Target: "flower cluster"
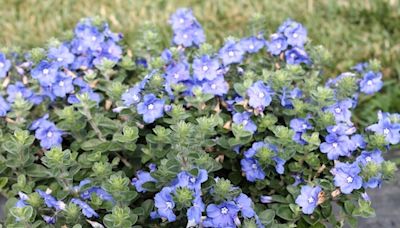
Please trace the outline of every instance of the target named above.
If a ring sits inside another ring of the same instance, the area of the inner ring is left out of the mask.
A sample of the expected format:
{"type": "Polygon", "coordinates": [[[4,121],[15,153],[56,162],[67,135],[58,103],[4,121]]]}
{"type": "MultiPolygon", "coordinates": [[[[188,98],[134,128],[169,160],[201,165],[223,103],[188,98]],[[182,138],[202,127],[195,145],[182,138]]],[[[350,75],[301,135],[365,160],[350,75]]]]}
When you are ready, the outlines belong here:
{"type": "Polygon", "coordinates": [[[304,46],[307,41],[307,31],[301,24],[290,19],[287,19],[278,29],[278,31],[270,36],[270,39],[267,43],[268,48],[268,52],[274,55],[279,55],[282,53],[284,53],[286,60],[288,64],[298,64],[302,63],[309,64],[310,62],[308,55],[304,49],[304,46]]]}
{"type": "Polygon", "coordinates": [[[393,162],[384,160],[384,154],[400,142],[400,115],[378,111],[377,122],[369,126],[357,120],[353,114],[363,96],[368,96],[382,89],[382,78],[377,61],[359,64],[325,83],[322,73],[329,56],[321,46],[315,47],[308,42],[307,31],[299,22],[287,19],[269,39],[264,38],[265,31],[259,31],[244,38],[228,37],[219,48],[206,42],[204,31],[190,9],[179,9],[169,19],[174,34],[171,47],[162,46],[161,36],[154,31],[143,31],[144,38],[137,41],[138,47],[147,47],[144,52],[129,49],[121,35],[111,32],[107,24],[98,19],[85,19],[78,23],[70,38],[62,41],[52,40],[46,49],[36,48],[26,54],[7,49],[0,56],[0,79],[4,89],[0,93],[0,150],[1,154],[0,185],[9,199],[5,225],[12,227],[31,226],[70,227],[78,225],[84,227],[206,227],[301,227],[343,224],[356,216],[368,217],[374,214],[366,189],[379,187],[393,177],[396,167],[393,162]],[[337,217],[332,209],[335,204],[341,215],[337,217]]]}

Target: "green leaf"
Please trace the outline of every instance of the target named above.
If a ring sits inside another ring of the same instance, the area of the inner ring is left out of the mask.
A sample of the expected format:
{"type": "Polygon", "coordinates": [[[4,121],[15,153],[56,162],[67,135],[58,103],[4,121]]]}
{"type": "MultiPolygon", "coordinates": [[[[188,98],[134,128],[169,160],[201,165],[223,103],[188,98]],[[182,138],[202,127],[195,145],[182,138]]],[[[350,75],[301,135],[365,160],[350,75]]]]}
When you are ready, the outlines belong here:
{"type": "Polygon", "coordinates": [[[259,214],[259,218],[261,222],[263,225],[267,225],[271,224],[274,220],[275,216],[275,211],[271,209],[266,209],[268,210],[265,210],[260,213],[259,214]]]}
{"type": "Polygon", "coordinates": [[[0,189],[4,188],[6,185],[8,181],[8,178],[6,177],[0,177],[0,189]]]}
{"type": "Polygon", "coordinates": [[[288,220],[286,221],[290,221],[294,220],[294,214],[290,208],[290,207],[286,205],[283,205],[279,207],[276,212],[276,215],[283,219],[288,220]]]}
{"type": "Polygon", "coordinates": [[[110,144],[110,142],[105,142],[98,139],[91,139],[86,141],[81,144],[81,148],[84,150],[89,151],[93,150],[102,152],[107,150],[110,144]]]}

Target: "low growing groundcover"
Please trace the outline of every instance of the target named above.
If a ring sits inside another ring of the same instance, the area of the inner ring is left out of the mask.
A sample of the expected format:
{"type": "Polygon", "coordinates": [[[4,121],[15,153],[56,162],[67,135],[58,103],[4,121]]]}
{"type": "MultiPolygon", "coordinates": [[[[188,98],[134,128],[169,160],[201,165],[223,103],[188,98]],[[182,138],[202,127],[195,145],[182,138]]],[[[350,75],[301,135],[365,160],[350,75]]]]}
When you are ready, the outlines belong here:
{"type": "Polygon", "coordinates": [[[366,189],[378,187],[395,175],[396,167],[393,162],[384,160],[382,154],[400,142],[400,114],[379,111],[374,121],[364,127],[354,121],[353,111],[361,99],[365,99],[380,91],[383,85],[379,62],[375,60],[360,63],[334,78],[325,81],[324,70],[332,55],[321,46],[310,43],[305,26],[291,19],[285,21],[270,34],[257,30],[244,37],[227,37],[221,47],[208,43],[202,26],[190,9],[182,8],[170,16],[169,23],[173,31],[170,47],[163,48],[153,41],[160,36],[152,27],[142,32],[144,43],[137,43],[133,53],[121,34],[113,32],[105,21],[95,18],[82,19],[76,26],[71,37],[64,40],[50,40],[48,47],[33,49],[26,53],[11,49],[0,54],[0,76],[3,87],[0,98],[1,150],[0,163],[2,192],[7,198],[5,227],[281,227],[294,227],[357,226],[357,217],[369,217],[374,215],[366,189]],[[332,213],[333,205],[340,210],[332,213]]]}

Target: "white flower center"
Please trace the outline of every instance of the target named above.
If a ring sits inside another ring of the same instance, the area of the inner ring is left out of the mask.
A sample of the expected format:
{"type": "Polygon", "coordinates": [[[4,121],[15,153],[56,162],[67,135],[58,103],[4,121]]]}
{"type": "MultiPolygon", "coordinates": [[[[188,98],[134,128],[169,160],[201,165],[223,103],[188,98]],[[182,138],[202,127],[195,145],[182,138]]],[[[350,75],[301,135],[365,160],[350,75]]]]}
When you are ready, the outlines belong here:
{"type": "Polygon", "coordinates": [[[93,35],[91,39],[93,40],[91,41],[96,41],[97,38],[94,36],[93,35]]]}
{"type": "Polygon", "coordinates": [[[337,148],[338,144],[336,142],[331,145],[335,148],[337,148]]]}
{"type": "Polygon", "coordinates": [[[203,71],[207,71],[209,69],[208,66],[204,65],[202,68],[203,71]]]}
{"type": "Polygon", "coordinates": [[[187,39],[188,37],[187,33],[186,35],[185,33],[183,36],[184,39],[187,39]]]}
{"type": "Polygon", "coordinates": [[[302,124],[302,128],[305,129],[307,128],[307,125],[306,124],[302,124]]]}
{"type": "Polygon", "coordinates": [[[261,98],[265,97],[265,94],[262,92],[261,91],[258,95],[259,98],[261,98]]]}
{"type": "Polygon", "coordinates": [[[42,73],[43,71],[43,74],[48,74],[49,72],[50,71],[46,68],[47,69],[43,69],[42,73]]]}
{"type": "Polygon", "coordinates": [[[249,44],[249,49],[252,49],[250,50],[254,49],[254,45],[252,43],[250,46],[249,44]]]}
{"type": "Polygon", "coordinates": [[[367,83],[368,86],[371,86],[373,84],[371,80],[368,80],[367,83]]]}
{"type": "Polygon", "coordinates": [[[196,178],[195,177],[191,177],[190,180],[193,184],[194,183],[196,182],[196,178]]]}
{"type": "Polygon", "coordinates": [[[369,162],[373,160],[372,159],[370,156],[367,156],[365,159],[365,161],[369,162]]]}
{"type": "Polygon", "coordinates": [[[211,87],[212,89],[216,89],[217,87],[217,85],[216,84],[212,84],[211,87]]]}
{"type": "Polygon", "coordinates": [[[50,138],[54,135],[53,134],[50,130],[48,133],[47,131],[47,137],[50,138]]]}
{"type": "Polygon", "coordinates": [[[234,56],[234,52],[233,51],[229,51],[228,54],[231,58],[232,57],[234,56]]]}
{"type": "MultiPolygon", "coordinates": [[[[282,46],[279,42],[276,46],[279,50],[282,46]]],[[[290,55],[293,57],[294,57],[294,54],[290,55]]]]}
{"type": "Polygon", "coordinates": [[[175,79],[178,79],[179,78],[179,74],[175,73],[174,76],[175,79]]]}
{"type": "Polygon", "coordinates": [[[182,24],[186,21],[182,18],[181,17],[179,21],[180,23],[181,24],[182,24]]]}
{"type": "Polygon", "coordinates": [[[63,58],[59,57],[57,59],[58,62],[62,62],[63,60],[63,58]]]}
{"type": "Polygon", "coordinates": [[[348,177],[346,178],[348,179],[346,179],[348,183],[352,183],[353,182],[353,178],[350,176],[348,177]]]}
{"type": "Polygon", "coordinates": [[[313,203],[314,201],[315,200],[311,197],[309,198],[308,199],[308,203],[313,203]]]}
{"type": "Polygon", "coordinates": [[[297,57],[296,56],[293,52],[290,56],[293,58],[297,57]]]}
{"type": "Polygon", "coordinates": [[[250,166],[254,169],[257,169],[258,168],[256,164],[252,164],[252,166],[250,166]]]}
{"type": "Polygon", "coordinates": [[[4,63],[2,62],[0,62],[0,68],[3,68],[4,67],[4,63]]]}
{"type": "Polygon", "coordinates": [[[298,36],[297,32],[296,34],[295,32],[293,35],[293,38],[297,38],[298,36]]]}
{"type": "Polygon", "coordinates": [[[335,108],[334,111],[337,113],[341,113],[341,109],[338,107],[339,108],[335,108]]]}
{"type": "Polygon", "coordinates": [[[139,97],[135,94],[134,96],[133,94],[133,99],[134,101],[138,101],[139,99],[139,97]]]}
{"type": "Polygon", "coordinates": [[[64,81],[60,81],[59,84],[60,87],[63,87],[64,85],[64,81]]]}
{"type": "Polygon", "coordinates": [[[227,214],[228,212],[228,208],[224,207],[222,208],[221,209],[221,213],[223,214],[227,214]]]}
{"type": "Polygon", "coordinates": [[[172,209],[173,207],[171,202],[166,202],[166,205],[168,209],[172,209]]]}
{"type": "Polygon", "coordinates": [[[390,129],[386,128],[383,130],[384,135],[388,135],[390,131],[388,130],[390,129]]]}
{"type": "Polygon", "coordinates": [[[242,123],[243,125],[247,125],[248,124],[248,120],[244,120],[242,123]]]}
{"type": "Polygon", "coordinates": [[[149,104],[148,107],[149,110],[151,110],[155,107],[154,106],[153,104],[149,104]]]}

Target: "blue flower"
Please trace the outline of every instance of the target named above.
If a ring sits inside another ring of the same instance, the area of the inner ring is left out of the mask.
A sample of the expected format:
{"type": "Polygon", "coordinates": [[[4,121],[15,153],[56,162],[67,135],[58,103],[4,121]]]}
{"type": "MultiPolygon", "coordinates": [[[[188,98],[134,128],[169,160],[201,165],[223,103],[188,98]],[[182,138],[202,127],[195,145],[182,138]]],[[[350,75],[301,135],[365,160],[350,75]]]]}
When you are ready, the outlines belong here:
{"type": "Polygon", "coordinates": [[[99,31],[98,32],[98,28],[92,25],[90,20],[86,20],[86,21],[80,23],[76,26],[75,31],[76,39],[80,40],[79,41],[79,46],[77,49],[78,53],[80,53],[84,54],[87,50],[96,51],[100,49],[102,44],[105,39],[104,35],[99,31]]]}
{"type": "Polygon", "coordinates": [[[208,176],[207,171],[203,169],[199,169],[198,171],[198,175],[197,176],[193,176],[193,175],[185,171],[180,172],[177,176],[178,182],[175,186],[178,187],[186,187],[191,190],[195,190],[200,191],[201,189],[201,184],[208,180],[208,176]]]}
{"type": "Polygon", "coordinates": [[[282,51],[286,50],[288,45],[287,42],[286,38],[283,35],[275,33],[270,36],[270,40],[267,44],[269,54],[270,53],[273,55],[279,55],[282,51]]]}
{"type": "Polygon", "coordinates": [[[133,178],[131,183],[135,186],[137,192],[145,192],[148,190],[143,187],[144,182],[145,183],[150,182],[157,182],[156,179],[153,178],[150,173],[145,171],[139,170],[136,174],[137,177],[133,178]]]}
{"type": "Polygon", "coordinates": [[[56,64],[52,64],[45,60],[43,60],[34,68],[33,68],[31,72],[32,78],[37,79],[40,83],[40,85],[45,86],[50,86],[54,83],[56,82],[56,77],[58,72],[58,68],[56,64]]]}
{"type": "Polygon", "coordinates": [[[48,58],[54,61],[55,64],[59,66],[63,66],[65,67],[74,62],[75,56],[70,52],[68,47],[64,44],[63,44],[58,47],[51,47],[48,52],[48,58]]]}
{"type": "Polygon", "coordinates": [[[124,93],[122,94],[121,98],[125,106],[130,106],[139,103],[139,102],[141,98],[141,93],[140,95],[141,90],[139,86],[140,85],[135,85],[135,86],[129,89],[124,93]]]}
{"type": "Polygon", "coordinates": [[[232,119],[235,124],[243,125],[244,129],[248,131],[253,133],[256,132],[257,128],[257,127],[253,121],[252,121],[250,117],[251,117],[251,113],[247,112],[242,112],[244,113],[235,113],[232,118],[232,119]]]}
{"type": "Polygon", "coordinates": [[[357,162],[355,162],[350,164],[348,163],[337,163],[332,171],[332,172],[334,176],[334,182],[335,186],[340,187],[340,191],[345,194],[349,194],[354,190],[360,189],[362,186],[362,179],[359,175],[361,171],[361,170],[357,162]]]}
{"type": "Polygon", "coordinates": [[[157,119],[163,116],[164,114],[164,105],[165,101],[162,99],[158,99],[154,94],[148,94],[144,96],[143,101],[137,105],[137,109],[138,113],[142,115],[145,123],[152,123],[157,119]]]}
{"type": "Polygon", "coordinates": [[[11,107],[9,103],[0,95],[0,116],[6,116],[7,112],[10,111],[11,107]]]}
{"type": "Polygon", "coordinates": [[[72,77],[69,76],[62,72],[57,73],[56,82],[53,84],[52,89],[53,94],[59,97],[66,97],[66,95],[74,91],[73,81],[72,77]]]}
{"type": "Polygon", "coordinates": [[[250,158],[254,156],[258,151],[259,150],[264,147],[275,152],[277,152],[277,148],[273,145],[262,142],[255,142],[251,145],[253,146],[246,151],[245,151],[244,155],[246,158],[250,158]]]}
{"type": "Polygon", "coordinates": [[[360,73],[363,73],[368,68],[369,64],[368,62],[363,62],[359,63],[352,67],[351,69],[356,71],[360,73]]]}
{"type": "Polygon", "coordinates": [[[55,124],[48,121],[43,121],[38,128],[37,130],[36,128],[35,135],[36,139],[40,140],[40,144],[43,148],[48,149],[49,149],[56,146],[60,146],[62,142],[62,136],[63,132],[55,126],[55,124]]]}
{"type": "Polygon", "coordinates": [[[351,151],[355,151],[358,148],[362,148],[363,150],[366,146],[366,141],[365,141],[363,136],[359,134],[354,134],[356,135],[351,136],[350,141],[350,149],[351,151]]]}
{"type": "Polygon", "coordinates": [[[301,47],[303,47],[307,40],[307,32],[305,28],[299,23],[294,21],[290,21],[292,22],[288,23],[283,32],[287,39],[287,43],[292,46],[301,47]]]}
{"type": "Polygon", "coordinates": [[[254,210],[253,207],[253,203],[250,197],[249,197],[245,194],[241,193],[238,197],[236,197],[234,201],[235,201],[236,205],[239,209],[240,210],[243,217],[248,218],[254,217],[256,215],[254,210]]]}
{"type": "Polygon", "coordinates": [[[320,148],[321,152],[327,154],[328,159],[333,160],[335,160],[339,158],[339,156],[350,156],[350,149],[349,143],[350,145],[350,140],[348,136],[345,135],[339,136],[335,134],[330,134],[325,137],[325,142],[321,143],[320,148]]]}
{"type": "Polygon", "coordinates": [[[327,130],[330,134],[345,135],[351,135],[356,132],[357,128],[352,125],[350,125],[346,123],[340,123],[332,126],[328,126],[327,129],[327,130]]]}
{"type": "Polygon", "coordinates": [[[177,9],[175,13],[171,15],[169,22],[174,30],[183,29],[189,27],[194,23],[196,22],[196,18],[193,15],[193,13],[191,9],[183,8],[177,9]]]}
{"type": "Polygon", "coordinates": [[[229,202],[224,202],[218,205],[214,204],[212,204],[208,205],[206,210],[208,219],[209,219],[212,226],[213,227],[223,228],[224,227],[235,227],[235,220],[237,217],[237,213],[239,212],[239,208],[231,201],[227,201],[229,202]]]}
{"type": "Polygon", "coordinates": [[[22,208],[28,205],[26,201],[30,198],[26,195],[26,194],[22,192],[18,192],[19,198],[20,199],[16,202],[15,207],[22,208]]]}
{"type": "Polygon", "coordinates": [[[44,116],[32,122],[32,123],[29,128],[29,130],[35,130],[42,126],[46,124],[51,124],[51,123],[49,120],[48,122],[49,114],[45,114],[44,116]]]}
{"type": "Polygon", "coordinates": [[[365,166],[370,162],[377,163],[375,164],[380,164],[385,161],[384,160],[382,156],[382,152],[380,150],[376,149],[372,151],[362,151],[362,152],[356,159],[357,162],[363,166],[365,166]]]}
{"type": "Polygon", "coordinates": [[[6,58],[5,54],[1,53],[0,54],[0,78],[4,78],[7,74],[11,67],[11,61],[6,58]]]}
{"type": "Polygon", "coordinates": [[[287,64],[293,65],[297,65],[302,63],[306,64],[310,64],[311,62],[309,58],[307,53],[302,49],[297,47],[295,47],[288,50],[285,52],[285,56],[287,64]]]}
{"type": "Polygon", "coordinates": [[[185,47],[190,47],[194,45],[198,46],[203,43],[204,43],[205,39],[205,35],[203,30],[199,24],[196,23],[191,26],[183,29],[175,30],[174,33],[173,42],[178,45],[181,45],[185,47]]]}
{"type": "Polygon", "coordinates": [[[111,194],[110,194],[102,188],[100,187],[95,186],[88,189],[82,193],[81,194],[80,196],[84,199],[88,199],[91,197],[92,193],[96,194],[98,197],[104,201],[107,201],[114,202],[114,200],[111,194]]]}
{"type": "Polygon", "coordinates": [[[204,55],[200,58],[198,58],[194,59],[192,67],[193,67],[193,72],[195,77],[199,80],[207,79],[208,80],[212,80],[216,78],[220,75],[219,71],[220,65],[218,60],[214,58],[210,58],[208,55],[204,55]]]}
{"type": "Polygon", "coordinates": [[[262,168],[257,160],[253,158],[245,158],[241,160],[241,164],[242,170],[245,174],[246,175],[246,179],[251,182],[255,182],[257,180],[262,180],[265,178],[265,174],[262,168]]]}
{"type": "Polygon", "coordinates": [[[286,161],[277,156],[275,156],[271,159],[273,159],[275,163],[275,169],[278,174],[283,174],[284,172],[284,166],[286,162],[286,161]]]}
{"type": "Polygon", "coordinates": [[[240,43],[236,43],[236,42],[232,40],[228,40],[220,50],[218,55],[222,60],[223,64],[226,66],[233,63],[238,63],[242,62],[244,55],[244,51],[243,51],[241,46],[240,43]]]}
{"type": "Polygon", "coordinates": [[[240,40],[239,44],[242,50],[248,53],[256,53],[263,48],[265,44],[265,40],[257,38],[253,36],[251,37],[245,38],[241,40],[240,40]]]}
{"type": "Polygon", "coordinates": [[[382,75],[380,72],[376,72],[370,71],[365,73],[363,78],[360,82],[360,91],[366,94],[372,94],[379,91],[383,86],[382,75]]]}
{"type": "Polygon", "coordinates": [[[204,212],[205,208],[205,206],[200,195],[201,194],[196,194],[195,198],[192,202],[192,206],[187,210],[187,215],[188,223],[187,227],[192,227],[197,225],[201,223],[202,212],[204,212]]]}
{"type": "MultiPolygon", "coordinates": [[[[356,158],[356,162],[362,166],[363,167],[367,166],[369,163],[373,163],[379,165],[384,162],[384,159],[381,154],[382,154],[380,150],[376,149],[372,151],[362,151],[362,153],[356,158]]],[[[364,181],[363,186],[365,188],[375,188],[379,186],[382,182],[382,175],[383,174],[379,173],[375,176],[371,177],[367,180],[364,181]]]]}
{"type": "Polygon", "coordinates": [[[388,115],[386,114],[382,114],[382,112],[378,112],[378,116],[379,120],[377,124],[374,124],[366,128],[366,130],[375,132],[376,133],[384,136],[386,141],[391,144],[398,144],[400,141],[400,124],[396,123],[392,124],[390,119],[388,115]]]}
{"type": "MultiPolygon", "coordinates": [[[[73,82],[74,85],[78,85],[80,88],[79,92],[77,94],[87,94],[90,100],[94,101],[97,103],[99,103],[101,98],[99,94],[94,92],[90,87],[90,86],[83,82],[84,81],[80,78],[76,78],[73,82]],[[83,86],[79,83],[81,82],[78,83],[81,79],[83,84],[86,84],[83,86]]],[[[76,94],[70,94],[68,98],[68,102],[71,104],[81,103],[80,102],[80,101],[76,95],[76,94]]]]}
{"type": "Polygon", "coordinates": [[[111,61],[116,63],[121,59],[122,55],[122,48],[113,41],[111,40],[109,40],[101,44],[100,52],[99,53],[95,58],[93,61],[93,64],[97,66],[101,65],[105,59],[106,60],[111,61]]]}
{"type": "Polygon", "coordinates": [[[309,130],[313,129],[312,125],[309,123],[307,119],[299,118],[295,118],[290,121],[290,126],[295,132],[299,132],[303,133],[309,130]]]}
{"type": "Polygon", "coordinates": [[[8,93],[7,101],[11,102],[15,102],[14,101],[17,96],[20,96],[25,99],[30,100],[30,99],[33,95],[33,93],[31,89],[25,87],[25,86],[21,81],[20,83],[19,81],[14,84],[9,85],[7,88],[7,95],[8,93]]]}
{"type": "Polygon", "coordinates": [[[48,190],[45,192],[41,190],[37,189],[35,190],[44,201],[47,207],[54,208],[58,211],[60,210],[64,210],[65,208],[65,203],[56,199],[56,198],[49,194],[52,191],[48,190]]]}
{"type": "Polygon", "coordinates": [[[157,213],[161,218],[165,218],[170,222],[172,222],[176,220],[176,216],[173,211],[174,206],[175,208],[175,203],[171,194],[172,190],[172,188],[168,187],[164,187],[160,192],[156,194],[154,199],[155,205],[157,209],[157,213]]]}
{"type": "Polygon", "coordinates": [[[211,94],[219,96],[221,96],[227,93],[229,89],[229,85],[228,82],[225,81],[223,76],[219,76],[214,79],[209,81],[204,81],[202,84],[202,91],[207,94],[211,94]]]}
{"type": "Polygon", "coordinates": [[[73,203],[77,205],[81,208],[83,215],[88,218],[95,217],[99,217],[99,216],[96,212],[90,205],[85,202],[81,200],[76,198],[72,198],[71,201],[71,203],[73,203]]]}
{"type": "Polygon", "coordinates": [[[173,63],[168,66],[165,71],[165,76],[166,80],[170,83],[176,84],[183,81],[191,79],[190,78],[189,66],[185,63],[183,62],[179,62],[177,63],[173,63]]]}
{"type": "Polygon", "coordinates": [[[189,47],[193,45],[199,45],[205,41],[205,35],[203,30],[201,26],[197,21],[193,15],[191,10],[184,8],[177,10],[171,17],[169,21],[172,26],[174,33],[173,42],[178,45],[182,45],[185,47],[189,47]]]}
{"type": "Polygon", "coordinates": [[[282,93],[281,97],[280,95],[281,103],[281,104],[284,108],[293,109],[293,105],[292,100],[297,99],[302,97],[302,92],[299,88],[295,88],[292,90],[288,90],[287,88],[283,88],[282,93]]]}
{"type": "Polygon", "coordinates": [[[257,81],[247,90],[247,94],[249,97],[249,105],[254,108],[263,110],[265,107],[269,106],[272,100],[271,96],[273,93],[271,88],[263,83],[262,81],[257,81]]]}
{"type": "Polygon", "coordinates": [[[318,200],[318,196],[321,191],[321,189],[319,186],[313,187],[305,185],[301,187],[301,193],[296,199],[296,204],[300,206],[302,208],[302,212],[305,214],[312,214],[315,209],[317,206],[318,200]]]}
{"type": "Polygon", "coordinates": [[[351,112],[349,109],[353,107],[353,104],[351,100],[349,99],[345,99],[347,100],[343,100],[336,103],[327,108],[327,110],[333,114],[337,123],[344,122],[350,124],[351,124],[351,112]]]}

